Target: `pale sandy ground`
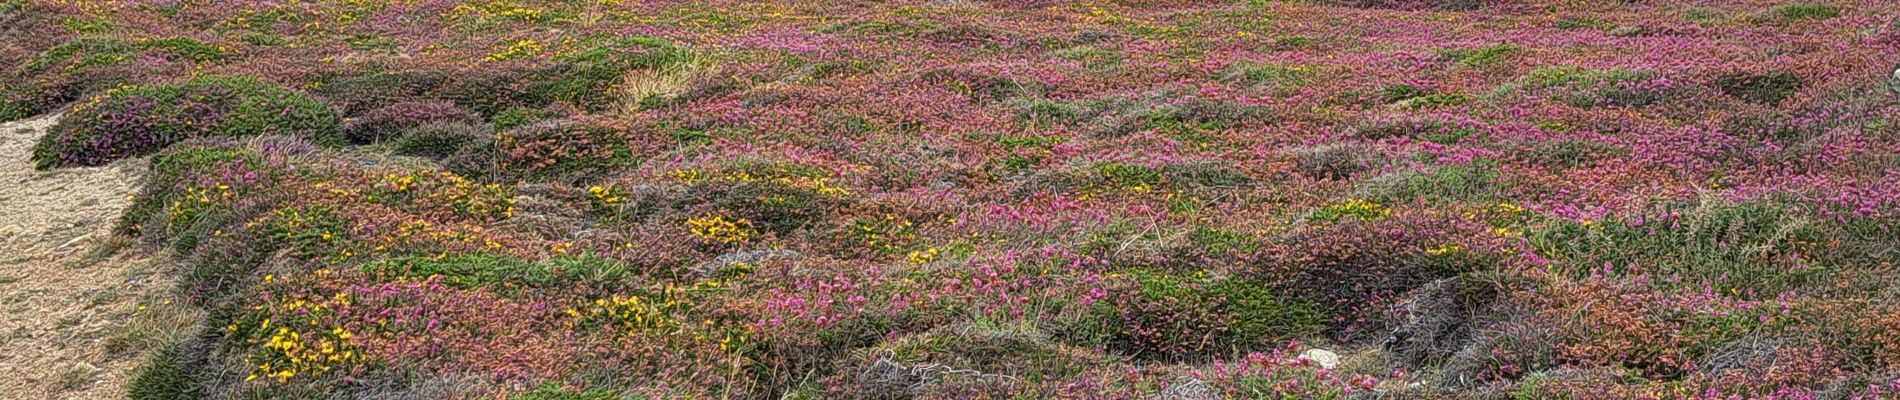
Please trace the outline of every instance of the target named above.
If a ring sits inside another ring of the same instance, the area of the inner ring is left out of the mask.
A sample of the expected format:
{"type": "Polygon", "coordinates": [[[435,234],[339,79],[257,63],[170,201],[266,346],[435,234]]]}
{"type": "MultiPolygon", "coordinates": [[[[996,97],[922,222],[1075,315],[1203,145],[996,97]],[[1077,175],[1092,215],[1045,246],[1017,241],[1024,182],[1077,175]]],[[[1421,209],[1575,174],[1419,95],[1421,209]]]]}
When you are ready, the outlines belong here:
{"type": "Polygon", "coordinates": [[[124,388],[132,369],[140,362],[141,354],[108,354],[105,344],[134,313],[146,290],[132,271],[147,269],[147,262],[132,256],[131,249],[119,250],[127,240],[112,238],[111,228],[137,188],[137,177],[144,169],[143,161],[126,161],[103,167],[35,171],[29,154],[34,143],[54,121],[54,116],[0,124],[0,350],[0,399],[125,399],[124,388]]]}

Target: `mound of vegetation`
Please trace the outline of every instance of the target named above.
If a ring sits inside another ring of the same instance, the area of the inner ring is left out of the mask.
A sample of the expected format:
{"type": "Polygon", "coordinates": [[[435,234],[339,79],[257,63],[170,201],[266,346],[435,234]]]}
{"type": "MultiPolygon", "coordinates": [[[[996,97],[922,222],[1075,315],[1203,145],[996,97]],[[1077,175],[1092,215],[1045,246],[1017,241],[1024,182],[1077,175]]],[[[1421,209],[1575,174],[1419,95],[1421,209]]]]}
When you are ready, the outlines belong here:
{"type": "Polygon", "coordinates": [[[98,95],[77,105],[34,147],[33,156],[38,168],[100,165],[124,158],[149,154],[174,143],[194,138],[237,138],[268,134],[302,136],[320,144],[340,144],[339,130],[340,118],[334,110],[298,92],[251,78],[214,76],[197,78],[178,83],[118,88],[98,95]]]}
{"type": "Polygon", "coordinates": [[[282,2],[163,2],[115,8],[77,1],[1,1],[0,46],[1,120],[72,109],[33,149],[40,169],[150,156],[146,178],[115,231],[170,259],[175,286],[150,296],[173,301],[196,331],[153,340],[129,392],[136,398],[931,399],[1782,398],[1890,398],[1900,363],[1900,249],[1900,157],[1900,99],[1894,87],[1892,5],[1877,0],[1640,2],[1408,0],[1023,2],[918,2],[859,8],[824,2],[664,2],[513,0],[282,2]]]}

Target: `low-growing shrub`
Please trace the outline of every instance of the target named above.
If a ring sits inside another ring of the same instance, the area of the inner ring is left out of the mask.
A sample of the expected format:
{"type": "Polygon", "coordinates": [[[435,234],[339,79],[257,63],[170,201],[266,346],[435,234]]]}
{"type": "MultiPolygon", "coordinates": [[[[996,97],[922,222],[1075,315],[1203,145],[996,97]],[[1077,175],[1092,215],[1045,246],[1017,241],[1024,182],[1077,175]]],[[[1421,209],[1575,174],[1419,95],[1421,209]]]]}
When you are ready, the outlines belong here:
{"type": "Polygon", "coordinates": [[[1430,204],[1441,204],[1480,201],[1488,201],[1498,196],[1501,176],[1497,160],[1481,159],[1461,164],[1437,165],[1424,172],[1404,172],[1370,178],[1364,182],[1362,188],[1370,199],[1384,203],[1418,201],[1430,204]]]}
{"type": "Polygon", "coordinates": [[[163,76],[169,71],[195,63],[212,63],[225,61],[225,49],[186,37],[174,37],[127,40],[114,37],[89,35],[78,37],[47,49],[0,76],[0,121],[10,121],[41,114],[91,93],[130,83],[142,82],[149,78],[163,76]]]}
{"type": "Polygon", "coordinates": [[[1402,299],[1402,295],[1431,282],[1469,272],[1492,269],[1509,261],[1505,255],[1510,238],[1486,232],[1488,226],[1474,221],[1389,212],[1369,205],[1353,206],[1362,216],[1329,223],[1316,223],[1268,239],[1255,260],[1238,274],[1267,284],[1288,298],[1312,304],[1332,318],[1327,323],[1327,331],[1336,337],[1357,338],[1381,316],[1377,311],[1402,299]]]}
{"type": "Polygon", "coordinates": [[[1405,10],[1472,11],[1482,9],[1505,1],[1503,0],[1330,0],[1331,3],[1352,7],[1382,9],[1405,10]]]}
{"type": "MultiPolygon", "coordinates": [[[[186,206],[209,202],[209,196],[203,201],[180,203],[183,198],[206,190],[199,181],[201,176],[216,175],[223,170],[247,170],[244,165],[258,162],[255,153],[215,146],[182,146],[177,150],[166,152],[152,158],[148,180],[150,182],[121,217],[119,231],[131,234],[140,234],[150,229],[154,232],[166,232],[176,225],[190,225],[189,219],[197,217],[199,213],[186,206]]],[[[242,182],[219,182],[223,187],[215,197],[224,197],[237,183],[242,190],[242,182]]]]}
{"type": "Polygon", "coordinates": [[[179,366],[177,360],[177,351],[173,349],[166,349],[155,354],[141,367],[127,387],[129,398],[135,400],[187,400],[203,398],[205,393],[201,383],[188,371],[179,366]]]}
{"type": "Polygon", "coordinates": [[[1723,94],[1754,103],[1773,104],[1779,103],[1788,96],[1804,86],[1804,82],[1797,76],[1784,70],[1759,74],[1746,74],[1742,73],[1724,74],[1717,77],[1714,82],[1723,94]]]}
{"type": "Polygon", "coordinates": [[[1597,162],[1626,154],[1628,150],[1599,142],[1584,140],[1555,140],[1538,143],[1523,157],[1534,164],[1550,168],[1573,168],[1593,165],[1597,162]]]}
{"type": "Polygon", "coordinates": [[[704,201],[702,206],[716,214],[730,214],[743,219],[753,228],[759,231],[786,234],[823,223],[831,208],[842,204],[843,200],[825,193],[823,189],[791,181],[772,180],[748,182],[710,182],[694,185],[694,189],[704,201]]]}
{"type": "MultiPolygon", "coordinates": [[[[461,72],[433,69],[419,69],[415,70],[386,71],[355,75],[347,75],[330,78],[311,92],[346,116],[359,116],[376,109],[402,102],[432,99],[434,94],[456,78],[461,72]]],[[[490,89],[498,92],[507,88],[503,86],[490,89]]],[[[457,104],[466,104],[457,100],[457,104]]]]}
{"type": "Polygon", "coordinates": [[[110,91],[78,105],[35,146],[33,156],[38,168],[101,165],[118,159],[149,154],[177,142],[197,137],[242,137],[270,134],[302,136],[320,144],[339,145],[339,118],[334,110],[300,93],[250,78],[212,76],[179,83],[130,87],[110,91]]]}
{"type": "Polygon", "coordinates": [[[391,148],[397,154],[443,160],[455,154],[466,146],[479,145],[486,141],[492,141],[492,136],[484,126],[458,122],[432,122],[405,130],[391,142],[391,148]]]}
{"type": "Polygon", "coordinates": [[[1813,217],[1789,206],[1767,201],[1736,203],[1706,198],[1696,203],[1672,206],[1660,210],[1596,222],[1557,222],[1528,236],[1530,244],[1556,265],[1574,274],[1586,274],[1605,265],[1616,266],[1618,271],[1681,277],[1683,285],[1709,285],[1725,294],[1764,297],[1814,284],[1824,284],[1829,270],[1821,260],[1828,254],[1818,246],[1831,240],[1827,230],[1813,217]]]}
{"type": "Polygon", "coordinates": [[[1388,104],[1397,103],[1412,99],[1431,95],[1437,92],[1429,87],[1421,87],[1414,85],[1401,83],[1401,84],[1386,85],[1380,89],[1379,98],[1382,103],[1388,104]]]}
{"type": "Polygon", "coordinates": [[[1131,292],[1117,294],[1109,302],[1095,308],[1095,312],[1109,314],[1111,323],[1115,324],[1109,331],[1109,347],[1132,356],[1153,359],[1200,359],[1269,349],[1286,341],[1319,332],[1326,318],[1321,311],[1309,305],[1281,297],[1269,283],[1239,278],[1208,278],[1197,274],[1185,276],[1161,272],[1135,270],[1126,272],[1134,285],[1131,292]]]}
{"type": "Polygon", "coordinates": [[[224,49],[194,39],[183,37],[168,37],[155,39],[144,39],[137,42],[140,47],[147,49],[155,49],[171,55],[195,62],[220,62],[225,60],[224,49]]]}
{"type": "Polygon", "coordinates": [[[1572,106],[1583,108],[1600,107],[1638,107],[1661,103],[1682,96],[1682,90],[1676,83],[1656,72],[1626,69],[1595,70],[1573,67],[1542,67],[1526,74],[1527,85],[1534,90],[1556,96],[1572,106]]]}
{"type": "Polygon", "coordinates": [[[1454,144],[1469,137],[1483,133],[1484,127],[1477,122],[1425,116],[1382,119],[1369,121],[1353,128],[1353,134],[1364,139],[1379,140],[1394,138],[1406,138],[1441,144],[1454,144]]]}
{"type": "Polygon", "coordinates": [[[361,116],[347,121],[342,127],[343,137],[352,144],[366,144],[380,142],[393,138],[409,130],[431,123],[472,123],[476,120],[471,112],[448,101],[436,100],[420,100],[399,102],[370,111],[361,116]]]}
{"type": "Polygon", "coordinates": [[[625,264],[613,260],[590,257],[576,257],[534,262],[502,256],[475,253],[453,255],[448,257],[418,256],[397,257],[366,264],[361,267],[367,275],[392,280],[404,278],[419,279],[435,277],[448,286],[467,289],[484,288],[506,295],[531,293],[537,290],[553,291],[580,288],[592,289],[601,293],[631,289],[635,282],[645,281],[625,264]]]}
{"type": "Polygon", "coordinates": [[[75,39],[43,51],[0,78],[0,122],[18,120],[48,112],[64,103],[75,100],[87,93],[112,87],[130,81],[135,75],[119,65],[136,57],[139,48],[132,43],[119,39],[87,36],[75,39]]]}
{"type": "Polygon", "coordinates": [[[1278,64],[1258,64],[1251,63],[1233,66],[1219,78],[1224,81],[1238,83],[1256,87],[1272,89],[1280,88],[1295,87],[1303,82],[1308,71],[1307,67],[1276,65],[1278,64]]]}
{"type": "Polygon", "coordinates": [[[527,86],[528,95],[542,103],[557,101],[565,102],[585,109],[599,111],[612,104],[615,98],[608,94],[608,88],[620,82],[628,70],[661,70],[693,62],[693,54],[685,48],[666,40],[644,37],[633,37],[619,40],[615,43],[599,46],[556,58],[557,64],[539,72],[527,86]]]}
{"type": "Polygon", "coordinates": [[[1795,3],[1779,7],[1774,10],[1774,15],[1785,20],[1824,20],[1840,16],[1840,10],[1833,6],[1822,3],[1795,3]]]}
{"type": "Polygon", "coordinates": [[[1296,172],[1310,179],[1322,179],[1343,180],[1373,167],[1373,157],[1376,151],[1373,147],[1346,143],[1335,143],[1309,148],[1295,150],[1293,156],[1297,157],[1296,172]]]}
{"type": "Polygon", "coordinates": [[[629,127],[617,121],[595,119],[569,120],[562,119],[545,121],[507,131],[498,135],[495,141],[495,155],[499,158],[501,170],[507,179],[596,179],[590,174],[617,168],[635,167],[655,150],[660,141],[658,134],[639,127],[629,127]]]}
{"type": "Polygon", "coordinates": [[[1501,43],[1489,46],[1476,48],[1447,50],[1440,52],[1441,56],[1462,66],[1471,67],[1489,67],[1503,64],[1509,57],[1525,52],[1523,48],[1507,43],[1501,43]]]}

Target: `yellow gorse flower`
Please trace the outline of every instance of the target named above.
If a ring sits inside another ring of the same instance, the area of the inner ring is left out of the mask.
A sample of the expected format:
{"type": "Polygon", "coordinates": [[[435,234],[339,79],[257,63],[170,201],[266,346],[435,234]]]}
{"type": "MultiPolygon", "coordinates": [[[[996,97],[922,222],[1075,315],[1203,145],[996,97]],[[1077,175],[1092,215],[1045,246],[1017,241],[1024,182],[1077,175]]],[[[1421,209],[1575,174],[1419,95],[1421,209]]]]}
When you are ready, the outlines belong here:
{"type": "Polygon", "coordinates": [[[753,229],[751,220],[743,218],[737,218],[729,219],[723,216],[692,218],[687,221],[687,226],[692,234],[703,240],[727,244],[731,244],[745,242],[757,236],[757,232],[753,229]]]}

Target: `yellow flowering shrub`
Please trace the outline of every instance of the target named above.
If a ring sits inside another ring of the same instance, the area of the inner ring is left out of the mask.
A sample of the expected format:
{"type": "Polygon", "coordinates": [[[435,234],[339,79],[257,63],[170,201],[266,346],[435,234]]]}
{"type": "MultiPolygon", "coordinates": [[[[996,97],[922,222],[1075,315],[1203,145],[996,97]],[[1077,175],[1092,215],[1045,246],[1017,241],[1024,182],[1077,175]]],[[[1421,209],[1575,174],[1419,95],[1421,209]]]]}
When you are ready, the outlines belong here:
{"type": "Polygon", "coordinates": [[[750,220],[743,218],[735,218],[729,219],[724,216],[712,216],[688,219],[687,226],[692,234],[704,241],[726,244],[742,243],[757,237],[758,233],[754,229],[750,220]]]}

